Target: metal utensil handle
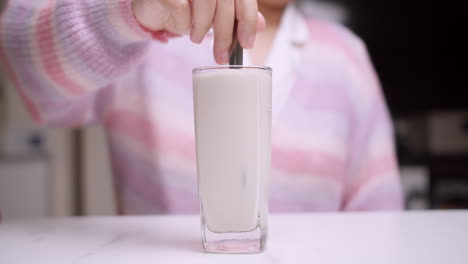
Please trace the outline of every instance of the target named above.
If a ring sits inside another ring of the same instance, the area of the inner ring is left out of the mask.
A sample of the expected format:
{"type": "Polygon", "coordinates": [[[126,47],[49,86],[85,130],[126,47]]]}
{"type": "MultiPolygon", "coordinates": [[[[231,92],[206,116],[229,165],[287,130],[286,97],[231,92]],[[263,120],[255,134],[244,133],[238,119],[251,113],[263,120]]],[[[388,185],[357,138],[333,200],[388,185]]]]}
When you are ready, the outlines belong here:
{"type": "Polygon", "coordinates": [[[237,19],[234,24],[233,37],[233,43],[231,47],[231,50],[229,62],[230,65],[243,65],[243,49],[240,44],[237,37],[237,23],[238,25],[237,19]]]}
{"type": "Polygon", "coordinates": [[[243,65],[243,49],[240,45],[238,41],[237,40],[234,48],[231,54],[229,62],[230,65],[243,65]]]}

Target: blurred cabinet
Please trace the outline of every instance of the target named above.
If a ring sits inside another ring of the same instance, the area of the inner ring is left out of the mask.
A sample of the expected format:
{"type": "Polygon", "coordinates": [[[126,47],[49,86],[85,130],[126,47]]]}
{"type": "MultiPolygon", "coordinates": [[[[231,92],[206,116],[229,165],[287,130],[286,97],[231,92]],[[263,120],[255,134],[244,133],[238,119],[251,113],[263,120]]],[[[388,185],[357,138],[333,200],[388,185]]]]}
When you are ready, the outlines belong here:
{"type": "Polygon", "coordinates": [[[444,155],[440,156],[432,156],[429,161],[430,181],[429,195],[431,207],[439,209],[447,209],[468,208],[468,155],[444,155]]]}
{"type": "Polygon", "coordinates": [[[465,153],[463,154],[468,154],[468,111],[460,111],[456,112],[436,112],[429,116],[428,127],[429,134],[428,143],[428,151],[433,154],[438,155],[451,155],[465,153]]]}
{"type": "Polygon", "coordinates": [[[468,110],[460,110],[458,111],[432,111],[411,116],[396,121],[396,126],[398,143],[399,157],[400,164],[405,165],[417,164],[428,168],[428,181],[427,194],[430,207],[435,209],[444,208],[468,208],[468,110]]]}
{"type": "Polygon", "coordinates": [[[46,157],[39,157],[7,159],[0,159],[0,209],[3,219],[32,218],[45,217],[50,215],[49,198],[49,183],[50,185],[48,161],[46,157]]]}
{"type": "Polygon", "coordinates": [[[416,165],[405,166],[401,166],[400,171],[401,178],[405,199],[405,208],[411,210],[429,209],[429,201],[428,197],[429,189],[429,170],[426,166],[416,165]]]}
{"type": "Polygon", "coordinates": [[[397,134],[402,141],[401,142],[404,146],[405,150],[409,152],[413,155],[419,155],[428,156],[435,155],[439,156],[448,155],[452,156],[468,154],[468,111],[459,110],[461,111],[435,111],[413,115],[406,118],[397,120],[396,123],[397,134]]]}

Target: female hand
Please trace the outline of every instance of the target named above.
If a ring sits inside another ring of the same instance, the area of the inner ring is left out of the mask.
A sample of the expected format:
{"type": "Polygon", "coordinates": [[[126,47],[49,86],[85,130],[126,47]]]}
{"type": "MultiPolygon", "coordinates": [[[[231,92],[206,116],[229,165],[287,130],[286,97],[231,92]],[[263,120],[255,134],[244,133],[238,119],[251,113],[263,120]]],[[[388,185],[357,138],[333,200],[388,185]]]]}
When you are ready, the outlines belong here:
{"type": "Polygon", "coordinates": [[[217,63],[222,64],[227,64],[229,60],[229,49],[233,40],[234,20],[238,19],[237,36],[242,47],[247,49],[253,47],[257,30],[263,30],[265,27],[265,20],[262,15],[258,12],[257,0],[133,0],[132,5],[135,16],[138,22],[147,29],[153,31],[166,31],[175,34],[189,34],[193,43],[201,43],[204,37],[211,27],[213,27],[214,33],[214,56],[217,63]]]}

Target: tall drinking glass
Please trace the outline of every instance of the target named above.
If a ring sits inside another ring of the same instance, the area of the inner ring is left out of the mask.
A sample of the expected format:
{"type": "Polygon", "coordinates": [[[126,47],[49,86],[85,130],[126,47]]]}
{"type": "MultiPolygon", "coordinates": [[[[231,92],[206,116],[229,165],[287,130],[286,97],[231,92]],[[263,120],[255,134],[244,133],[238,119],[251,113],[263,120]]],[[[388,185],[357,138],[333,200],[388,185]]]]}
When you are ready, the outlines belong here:
{"type": "Polygon", "coordinates": [[[207,252],[228,253],[252,253],[264,251],[267,232],[268,196],[268,181],[271,165],[271,69],[267,67],[221,66],[198,68],[193,70],[194,107],[195,121],[198,185],[201,214],[202,236],[203,247],[207,252]]]}

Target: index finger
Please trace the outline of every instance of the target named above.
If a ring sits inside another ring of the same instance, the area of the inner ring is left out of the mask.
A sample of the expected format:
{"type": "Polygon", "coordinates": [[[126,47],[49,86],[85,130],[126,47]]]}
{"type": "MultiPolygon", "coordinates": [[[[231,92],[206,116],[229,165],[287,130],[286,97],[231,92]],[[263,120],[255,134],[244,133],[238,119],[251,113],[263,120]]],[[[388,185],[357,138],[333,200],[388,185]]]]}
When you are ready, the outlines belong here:
{"type": "Polygon", "coordinates": [[[215,36],[214,43],[214,53],[216,61],[220,64],[227,64],[229,61],[229,49],[232,43],[233,35],[233,29],[235,18],[235,5],[234,0],[217,0],[216,8],[213,25],[214,35],[215,36]]]}
{"type": "Polygon", "coordinates": [[[257,28],[258,9],[257,0],[236,0],[236,17],[238,21],[238,30],[237,35],[241,46],[248,49],[253,47],[255,39],[257,28]]]}

